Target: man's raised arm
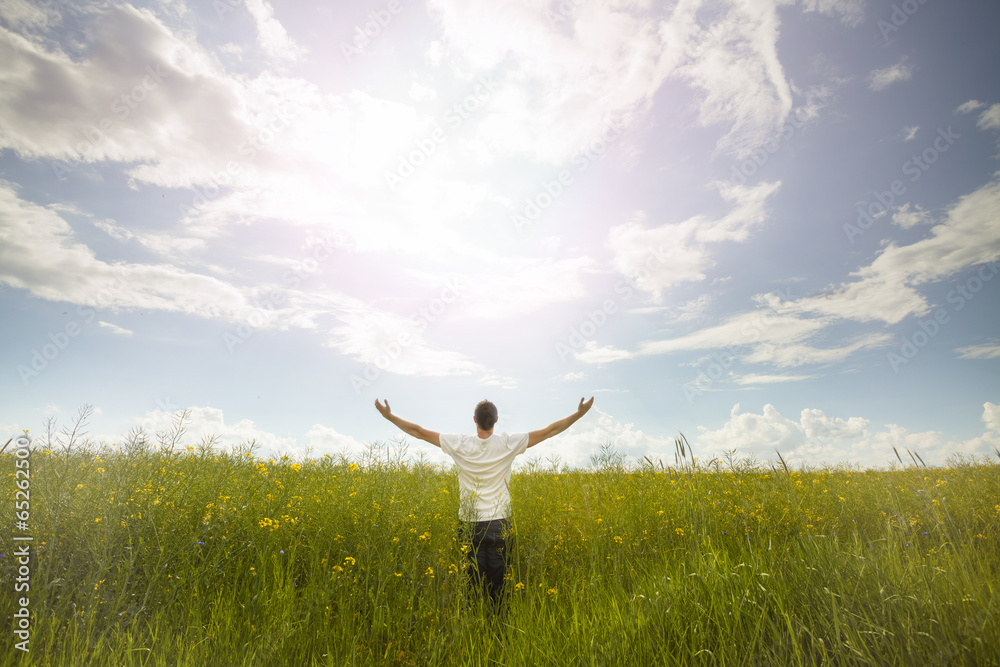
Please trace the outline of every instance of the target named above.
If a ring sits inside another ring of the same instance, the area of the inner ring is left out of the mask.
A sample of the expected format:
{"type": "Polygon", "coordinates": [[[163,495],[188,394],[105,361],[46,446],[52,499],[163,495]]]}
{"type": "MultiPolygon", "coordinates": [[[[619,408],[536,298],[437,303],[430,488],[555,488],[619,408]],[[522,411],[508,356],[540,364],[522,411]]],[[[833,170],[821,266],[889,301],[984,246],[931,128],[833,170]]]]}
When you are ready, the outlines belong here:
{"type": "Polygon", "coordinates": [[[529,432],[528,447],[536,445],[543,441],[564,431],[587,413],[593,404],[594,398],[592,397],[586,401],[582,398],[576,412],[565,418],[554,422],[545,428],[538,430],[529,432]]]}
{"type": "Polygon", "coordinates": [[[409,435],[427,442],[435,446],[440,447],[440,433],[428,430],[414,423],[406,421],[391,413],[387,399],[382,405],[377,398],[375,405],[380,414],[395,425],[401,430],[409,435]]]}

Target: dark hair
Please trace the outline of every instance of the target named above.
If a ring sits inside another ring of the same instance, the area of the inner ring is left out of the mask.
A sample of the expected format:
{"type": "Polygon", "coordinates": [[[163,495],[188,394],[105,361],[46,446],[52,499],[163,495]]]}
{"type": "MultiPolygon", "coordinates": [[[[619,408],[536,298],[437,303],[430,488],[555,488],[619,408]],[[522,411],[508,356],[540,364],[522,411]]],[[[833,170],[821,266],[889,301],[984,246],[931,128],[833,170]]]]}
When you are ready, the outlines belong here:
{"type": "Polygon", "coordinates": [[[478,427],[485,431],[492,430],[498,419],[498,414],[496,406],[488,400],[483,400],[478,403],[475,409],[474,415],[474,419],[478,427]]]}

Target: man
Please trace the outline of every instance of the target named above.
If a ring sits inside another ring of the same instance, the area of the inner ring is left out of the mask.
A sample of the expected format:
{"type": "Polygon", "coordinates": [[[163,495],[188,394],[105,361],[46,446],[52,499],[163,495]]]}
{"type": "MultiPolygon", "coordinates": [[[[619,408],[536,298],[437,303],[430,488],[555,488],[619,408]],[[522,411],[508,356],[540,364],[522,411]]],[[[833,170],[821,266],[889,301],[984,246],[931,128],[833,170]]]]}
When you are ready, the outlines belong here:
{"type": "Polygon", "coordinates": [[[494,404],[486,399],[477,404],[473,415],[477,436],[458,434],[441,434],[404,420],[391,413],[388,402],[381,404],[377,398],[375,405],[380,414],[407,434],[441,448],[453,458],[458,469],[464,538],[471,540],[469,574],[474,583],[485,586],[496,611],[503,609],[502,599],[508,556],[505,543],[509,525],[510,500],[509,483],[514,458],[534,446],[564,431],[588,412],[595,400],[592,396],[588,401],[581,400],[576,412],[542,429],[525,433],[493,433],[499,415],[494,404]]]}

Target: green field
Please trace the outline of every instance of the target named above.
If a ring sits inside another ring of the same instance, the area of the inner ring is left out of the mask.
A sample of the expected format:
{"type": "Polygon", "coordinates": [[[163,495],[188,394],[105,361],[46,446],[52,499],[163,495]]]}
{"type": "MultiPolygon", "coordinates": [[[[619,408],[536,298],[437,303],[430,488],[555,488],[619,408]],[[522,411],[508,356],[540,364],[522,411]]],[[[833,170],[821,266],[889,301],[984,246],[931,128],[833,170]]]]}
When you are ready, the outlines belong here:
{"type": "MultiPolygon", "coordinates": [[[[654,665],[997,665],[1000,642],[1000,466],[990,461],[954,460],[945,468],[927,467],[905,453],[897,469],[865,471],[845,467],[799,470],[737,459],[701,463],[686,449],[668,463],[627,464],[607,446],[586,471],[532,464],[514,474],[511,485],[515,529],[507,623],[495,624],[466,586],[463,550],[456,538],[459,487],[453,471],[401,460],[399,448],[375,446],[360,459],[263,460],[247,449],[221,454],[211,441],[189,446],[180,431],[147,440],[140,432],[101,448],[53,437],[37,439],[30,461],[31,615],[30,654],[15,650],[10,628],[2,664],[75,665],[654,665]]],[[[0,541],[0,613],[12,629],[16,602],[13,530],[0,541]]],[[[13,527],[16,457],[10,448],[0,458],[7,484],[2,511],[13,527]]]]}

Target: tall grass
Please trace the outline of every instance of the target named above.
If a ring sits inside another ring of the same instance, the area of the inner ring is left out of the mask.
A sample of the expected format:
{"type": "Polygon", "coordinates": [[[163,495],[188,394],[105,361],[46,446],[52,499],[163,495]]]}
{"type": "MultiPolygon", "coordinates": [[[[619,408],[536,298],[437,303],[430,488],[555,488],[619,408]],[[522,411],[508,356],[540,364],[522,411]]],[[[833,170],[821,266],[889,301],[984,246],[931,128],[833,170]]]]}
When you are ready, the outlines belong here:
{"type": "MultiPolygon", "coordinates": [[[[49,431],[31,457],[33,559],[31,654],[8,650],[2,664],[77,665],[542,665],[546,664],[867,665],[998,665],[1000,466],[985,461],[957,460],[937,469],[915,460],[892,470],[790,469],[736,458],[701,464],[681,440],[674,465],[630,464],[605,447],[587,471],[532,464],[512,477],[513,524],[510,608],[504,623],[495,622],[466,584],[464,555],[457,539],[458,485],[453,471],[402,460],[401,451],[376,445],[360,460],[326,456],[313,460],[263,460],[249,446],[223,454],[209,439],[188,447],[181,426],[153,441],[138,430],[114,445],[100,447],[49,431]]],[[[4,534],[0,550],[0,613],[10,620],[15,603],[11,534],[4,534]]],[[[13,456],[0,456],[5,478],[13,479],[13,456]]],[[[12,483],[0,511],[13,518],[12,483]]]]}

